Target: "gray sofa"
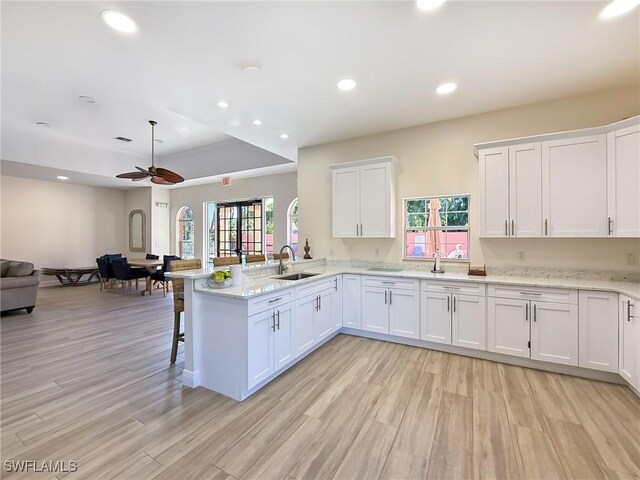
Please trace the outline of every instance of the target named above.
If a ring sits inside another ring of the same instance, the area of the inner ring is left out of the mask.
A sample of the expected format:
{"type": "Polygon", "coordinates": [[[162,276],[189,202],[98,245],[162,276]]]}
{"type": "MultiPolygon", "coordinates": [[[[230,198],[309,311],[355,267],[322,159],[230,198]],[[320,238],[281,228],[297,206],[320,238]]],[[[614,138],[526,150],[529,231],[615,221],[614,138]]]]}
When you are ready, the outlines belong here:
{"type": "Polygon", "coordinates": [[[25,308],[29,314],[31,313],[36,303],[37,292],[40,279],[40,271],[35,269],[33,263],[0,259],[0,308],[2,312],[25,308]]]}

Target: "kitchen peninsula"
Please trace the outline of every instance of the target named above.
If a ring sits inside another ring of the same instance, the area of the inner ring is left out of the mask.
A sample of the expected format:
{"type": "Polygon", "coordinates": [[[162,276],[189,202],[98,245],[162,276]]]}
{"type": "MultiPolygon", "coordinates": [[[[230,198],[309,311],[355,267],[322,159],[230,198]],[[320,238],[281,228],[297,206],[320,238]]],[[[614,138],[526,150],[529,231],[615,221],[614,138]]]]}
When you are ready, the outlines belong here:
{"type": "Polygon", "coordinates": [[[206,284],[211,269],[176,272],[170,275],[185,279],[185,362],[183,384],[190,387],[201,386],[242,401],[340,332],[557,372],[622,383],[626,381],[637,394],[640,390],[640,332],[635,307],[640,301],[640,285],[635,278],[613,280],[602,274],[570,274],[547,277],[490,274],[486,277],[471,277],[462,271],[437,275],[412,265],[403,267],[338,263],[321,260],[292,262],[290,274],[277,275],[275,264],[267,263],[245,268],[243,285],[222,289],[211,288],[206,284]]]}

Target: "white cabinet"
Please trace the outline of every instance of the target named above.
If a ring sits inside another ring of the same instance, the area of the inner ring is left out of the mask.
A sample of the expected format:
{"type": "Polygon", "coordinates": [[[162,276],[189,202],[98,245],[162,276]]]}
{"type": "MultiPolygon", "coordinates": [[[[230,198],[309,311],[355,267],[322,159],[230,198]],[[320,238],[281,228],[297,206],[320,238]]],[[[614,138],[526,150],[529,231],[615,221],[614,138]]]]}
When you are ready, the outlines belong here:
{"type": "Polygon", "coordinates": [[[316,305],[314,313],[314,336],[315,342],[321,341],[328,336],[335,330],[334,313],[334,309],[332,306],[333,295],[334,289],[326,289],[319,293],[316,298],[316,305]]]}
{"type": "Polygon", "coordinates": [[[531,358],[537,360],[570,365],[578,365],[578,319],[577,292],[573,290],[534,288],[522,288],[507,286],[497,286],[491,285],[488,294],[503,293],[503,298],[490,296],[488,300],[487,341],[487,350],[494,352],[531,358]]]}
{"type": "Polygon", "coordinates": [[[342,275],[337,275],[334,279],[334,289],[332,292],[332,308],[333,330],[336,331],[342,327],[343,323],[343,277],[342,275]]]}
{"type": "Polygon", "coordinates": [[[293,333],[294,351],[295,357],[310,349],[315,344],[314,321],[314,317],[317,306],[317,296],[309,296],[295,300],[293,333]]]}
{"type": "Polygon", "coordinates": [[[618,373],[618,294],[610,292],[588,291],[579,291],[579,366],[582,367],[618,373]]]}
{"type": "Polygon", "coordinates": [[[626,381],[637,390],[640,390],[640,315],[637,314],[636,309],[637,302],[631,298],[620,294],[619,299],[619,330],[620,334],[619,343],[619,373],[623,378],[626,381]]]}
{"type": "Polygon", "coordinates": [[[542,142],[542,189],[543,235],[550,237],[607,237],[607,181],[606,136],[603,134],[590,136],[542,142]]]}
{"type": "Polygon", "coordinates": [[[608,232],[610,236],[623,237],[640,237],[640,125],[635,125],[614,131],[608,134],[607,139],[608,220],[608,232]]]}
{"type": "Polygon", "coordinates": [[[531,330],[531,359],[578,366],[578,316],[577,305],[545,302],[531,302],[530,306],[531,330]]]}
{"type": "Polygon", "coordinates": [[[477,349],[485,349],[486,312],[485,285],[470,283],[444,282],[425,282],[421,285],[421,312],[420,339],[428,341],[454,345],[477,349]]]}
{"type": "Polygon", "coordinates": [[[480,236],[485,237],[540,237],[542,232],[541,227],[541,151],[539,143],[484,149],[479,152],[480,185],[480,236]]]}
{"type": "Polygon", "coordinates": [[[345,274],[342,277],[342,306],[343,304],[342,315],[343,325],[346,327],[360,329],[362,316],[361,311],[361,275],[345,274]]]}
{"type": "Polygon", "coordinates": [[[395,216],[394,157],[383,157],[374,159],[346,163],[332,166],[332,202],[333,236],[337,238],[395,238],[395,216]]]}
{"type": "Polygon", "coordinates": [[[252,388],[263,380],[287,365],[294,357],[292,321],[292,304],[288,303],[272,309],[249,316],[247,348],[247,378],[248,388],[252,388]]]}
{"type": "Polygon", "coordinates": [[[411,338],[419,338],[420,311],[419,281],[415,280],[399,278],[366,276],[362,281],[362,329],[374,332],[382,333],[411,338]]]}

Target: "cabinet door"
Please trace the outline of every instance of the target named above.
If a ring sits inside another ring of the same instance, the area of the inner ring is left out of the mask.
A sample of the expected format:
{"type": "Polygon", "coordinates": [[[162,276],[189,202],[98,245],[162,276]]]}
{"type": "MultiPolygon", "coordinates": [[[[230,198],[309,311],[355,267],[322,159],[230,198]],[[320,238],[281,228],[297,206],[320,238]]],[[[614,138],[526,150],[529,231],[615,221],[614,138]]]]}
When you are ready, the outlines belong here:
{"type": "Polygon", "coordinates": [[[251,388],[273,373],[273,336],[275,325],[274,312],[269,310],[249,317],[247,355],[247,360],[248,388],[251,388]]]}
{"type": "Polygon", "coordinates": [[[420,314],[419,311],[420,299],[418,291],[395,289],[389,289],[389,320],[390,334],[405,337],[419,339],[420,314]]]}
{"type": "Polygon", "coordinates": [[[556,237],[607,237],[607,186],[606,139],[605,135],[593,136],[553,141],[542,143],[543,180],[543,236],[556,237]]]}
{"type": "Polygon", "coordinates": [[[610,292],[579,291],[579,363],[581,367],[613,372],[618,372],[618,294],[610,292]]]}
{"type": "Polygon", "coordinates": [[[493,352],[524,357],[530,356],[528,343],[530,339],[529,314],[529,301],[524,300],[497,298],[488,298],[487,333],[487,350],[493,352]]]}
{"type": "Polygon", "coordinates": [[[620,295],[620,311],[619,326],[620,331],[619,348],[619,373],[626,381],[640,391],[640,359],[638,359],[640,344],[640,339],[638,315],[635,315],[635,307],[636,303],[628,297],[620,295]]]}
{"type": "Polygon", "coordinates": [[[275,316],[276,328],[273,337],[273,345],[274,371],[278,371],[289,363],[294,357],[293,334],[293,304],[290,303],[275,309],[275,316]]]}
{"type": "Polygon", "coordinates": [[[365,165],[360,167],[360,205],[359,203],[361,229],[360,236],[365,237],[395,237],[395,231],[391,233],[390,224],[390,215],[396,213],[391,213],[390,206],[391,190],[391,165],[388,163],[365,165]]]}
{"type": "Polygon", "coordinates": [[[531,144],[513,146],[509,148],[510,217],[509,230],[511,236],[520,237],[542,237],[542,157],[539,143],[531,144]]]}
{"type": "Polygon", "coordinates": [[[309,296],[296,300],[294,311],[295,313],[293,325],[294,351],[296,357],[313,346],[315,342],[314,329],[314,317],[317,306],[316,296],[309,296]]]}
{"type": "Polygon", "coordinates": [[[549,303],[545,302],[531,302],[531,358],[556,363],[578,366],[578,317],[577,306],[572,304],[549,303]]]}
{"type": "Polygon", "coordinates": [[[333,289],[326,289],[318,294],[319,299],[318,302],[318,307],[314,312],[314,332],[315,342],[322,340],[334,331],[335,327],[333,319],[333,309],[332,305],[333,289]]]}
{"type": "Polygon", "coordinates": [[[333,188],[332,195],[333,237],[340,238],[349,238],[358,236],[358,230],[360,222],[359,213],[359,201],[360,197],[359,188],[359,167],[347,167],[339,169],[332,170],[332,184],[333,188]]]}
{"type": "Polygon", "coordinates": [[[480,207],[480,237],[509,237],[509,153],[507,147],[484,149],[479,152],[479,185],[480,207]]]}
{"type": "Polygon", "coordinates": [[[389,334],[388,293],[387,288],[375,287],[362,287],[362,329],[370,331],[389,334]]]}
{"type": "Polygon", "coordinates": [[[464,347],[485,350],[486,314],[486,301],[485,297],[462,295],[452,295],[452,344],[464,347]]]}
{"type": "Polygon", "coordinates": [[[343,313],[343,326],[353,328],[361,329],[361,296],[362,292],[361,287],[361,275],[355,275],[345,274],[343,277],[342,287],[343,313]]]}
{"type": "Polygon", "coordinates": [[[333,311],[332,315],[333,327],[333,331],[339,330],[342,326],[343,320],[343,303],[342,299],[343,293],[343,279],[342,275],[337,275],[334,279],[334,289],[332,292],[332,298],[331,302],[333,311]]]}
{"type": "Polygon", "coordinates": [[[440,343],[451,344],[451,294],[432,292],[421,292],[422,297],[420,319],[421,317],[420,334],[420,338],[423,340],[440,343]]]}
{"type": "Polygon", "coordinates": [[[640,126],[636,125],[609,134],[607,139],[608,197],[609,218],[611,222],[609,234],[620,237],[640,237],[640,126]]]}

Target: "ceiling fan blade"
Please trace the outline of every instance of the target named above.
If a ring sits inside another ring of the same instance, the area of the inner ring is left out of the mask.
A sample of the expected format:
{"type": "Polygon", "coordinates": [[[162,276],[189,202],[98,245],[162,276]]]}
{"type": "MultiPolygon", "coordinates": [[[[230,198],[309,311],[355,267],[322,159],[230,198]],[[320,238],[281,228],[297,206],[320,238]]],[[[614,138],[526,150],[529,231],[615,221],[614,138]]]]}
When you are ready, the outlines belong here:
{"type": "Polygon", "coordinates": [[[165,180],[172,183],[179,183],[184,181],[183,177],[172,171],[159,167],[156,170],[156,175],[160,176],[165,180]]]}
{"type": "Polygon", "coordinates": [[[120,174],[115,177],[120,178],[136,180],[141,180],[149,176],[147,173],[135,172],[129,172],[121,174],[120,174]]]}
{"type": "Polygon", "coordinates": [[[134,167],[140,171],[140,172],[144,173],[149,176],[151,176],[154,174],[149,170],[147,170],[137,166],[134,167]]]}
{"type": "Polygon", "coordinates": [[[134,182],[146,180],[147,178],[151,178],[147,175],[142,176],[142,174],[140,174],[140,177],[134,178],[132,179],[134,182]]]}
{"type": "Polygon", "coordinates": [[[162,185],[174,185],[175,183],[176,182],[171,182],[164,179],[163,177],[157,175],[152,177],[151,178],[151,182],[155,184],[162,185]]]}

